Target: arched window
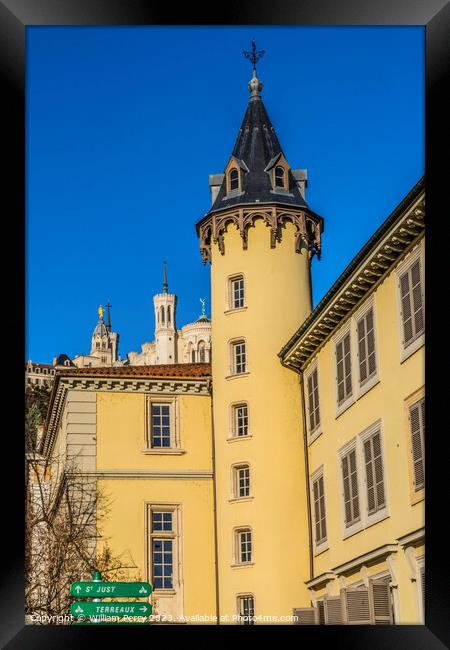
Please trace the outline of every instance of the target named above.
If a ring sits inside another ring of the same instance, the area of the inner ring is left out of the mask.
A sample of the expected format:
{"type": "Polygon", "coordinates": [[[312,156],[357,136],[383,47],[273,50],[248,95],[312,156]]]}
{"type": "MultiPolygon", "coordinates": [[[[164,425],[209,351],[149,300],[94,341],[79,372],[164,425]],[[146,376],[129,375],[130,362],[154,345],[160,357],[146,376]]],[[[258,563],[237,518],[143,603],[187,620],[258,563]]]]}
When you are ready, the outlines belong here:
{"type": "Polygon", "coordinates": [[[235,168],[233,168],[229,173],[229,191],[231,191],[239,189],[239,171],[235,168]]]}
{"type": "Polygon", "coordinates": [[[171,322],[171,309],[170,304],[167,308],[167,323],[170,324],[171,322]]]}
{"type": "Polygon", "coordinates": [[[282,166],[279,166],[275,167],[275,186],[284,188],[286,187],[285,176],[285,170],[282,166]]]}
{"type": "Polygon", "coordinates": [[[191,354],[191,359],[192,363],[195,363],[195,351],[193,348],[191,354]]]}
{"type": "Polygon", "coordinates": [[[200,343],[199,341],[198,347],[199,359],[198,359],[200,363],[204,363],[206,359],[205,358],[205,344],[202,340],[200,343]]]}
{"type": "Polygon", "coordinates": [[[161,319],[161,323],[163,324],[165,323],[164,308],[162,305],[160,309],[161,319]]]}

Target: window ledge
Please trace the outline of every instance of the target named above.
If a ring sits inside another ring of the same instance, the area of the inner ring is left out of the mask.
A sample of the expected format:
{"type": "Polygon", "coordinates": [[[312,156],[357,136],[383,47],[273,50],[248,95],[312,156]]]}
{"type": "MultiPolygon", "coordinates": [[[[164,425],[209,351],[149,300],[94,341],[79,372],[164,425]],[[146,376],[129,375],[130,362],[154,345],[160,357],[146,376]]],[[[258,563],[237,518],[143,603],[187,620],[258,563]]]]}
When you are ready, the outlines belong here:
{"type": "Polygon", "coordinates": [[[386,507],[384,509],[377,512],[372,515],[367,516],[367,520],[364,528],[368,528],[384,520],[390,516],[388,511],[386,507]]]}
{"type": "Polygon", "coordinates": [[[322,543],[318,546],[314,548],[313,556],[316,557],[318,556],[329,549],[329,545],[327,539],[326,541],[322,543]]]}
{"type": "Polygon", "coordinates": [[[344,540],[365,529],[362,523],[363,522],[357,522],[357,523],[346,529],[344,529],[343,536],[344,540]]]}
{"type": "Polygon", "coordinates": [[[414,341],[409,344],[406,348],[401,343],[401,348],[400,363],[402,363],[414,354],[418,350],[425,345],[425,334],[423,333],[414,341]]]}
{"type": "Polygon", "coordinates": [[[150,455],[182,455],[186,453],[186,450],[181,449],[167,448],[166,449],[162,448],[144,448],[142,451],[143,454],[150,455]]]}
{"type": "Polygon", "coordinates": [[[243,440],[250,439],[253,437],[252,434],[246,434],[248,435],[239,436],[235,436],[227,438],[226,441],[230,443],[243,440]]]}
{"type": "Polygon", "coordinates": [[[247,370],[246,372],[234,374],[231,374],[225,377],[225,379],[229,380],[242,377],[248,376],[250,374],[247,370]]]}
{"type": "Polygon", "coordinates": [[[425,500],[425,488],[422,488],[416,492],[415,491],[412,493],[411,500],[411,505],[415,505],[425,500]]]}
{"type": "Polygon", "coordinates": [[[232,313],[245,311],[247,310],[247,306],[245,305],[242,307],[234,308],[230,308],[226,310],[224,310],[224,314],[228,314],[232,313]]]}
{"type": "Polygon", "coordinates": [[[356,399],[358,400],[371,390],[373,388],[380,383],[380,379],[377,373],[374,376],[370,378],[359,388],[359,392],[356,399]]]}
{"type": "Polygon", "coordinates": [[[349,408],[354,404],[356,400],[354,396],[353,395],[345,402],[344,402],[339,406],[337,406],[336,413],[336,419],[341,415],[349,408]]]}
{"type": "Polygon", "coordinates": [[[176,590],[172,589],[155,588],[152,592],[153,595],[156,595],[161,597],[165,596],[169,596],[176,595],[176,590]]]}
{"type": "Polygon", "coordinates": [[[250,496],[246,497],[233,497],[228,500],[230,504],[231,503],[238,502],[243,502],[252,501],[254,498],[254,496],[250,496]]]}
{"type": "Polygon", "coordinates": [[[254,566],[255,563],[253,562],[247,562],[249,563],[233,564],[232,563],[231,568],[236,569],[240,569],[248,567],[254,566]]]}
{"type": "Polygon", "coordinates": [[[313,442],[322,435],[323,432],[321,427],[319,424],[319,427],[313,431],[313,432],[308,435],[308,444],[310,444],[313,442]]]}

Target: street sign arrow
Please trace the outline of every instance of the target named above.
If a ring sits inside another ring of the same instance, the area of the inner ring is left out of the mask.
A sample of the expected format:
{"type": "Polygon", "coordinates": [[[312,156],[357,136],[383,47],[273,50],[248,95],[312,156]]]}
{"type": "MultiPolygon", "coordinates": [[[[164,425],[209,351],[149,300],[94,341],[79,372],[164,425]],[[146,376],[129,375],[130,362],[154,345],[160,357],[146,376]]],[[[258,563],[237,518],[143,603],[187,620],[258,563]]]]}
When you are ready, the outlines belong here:
{"type": "Polygon", "coordinates": [[[94,582],[74,582],[71,586],[71,595],[79,597],[104,598],[129,597],[142,597],[149,596],[152,591],[152,586],[147,582],[94,582]]]}
{"type": "Polygon", "coordinates": [[[125,617],[138,617],[149,616],[152,612],[152,607],[150,604],[141,602],[122,602],[113,601],[109,602],[76,602],[71,604],[70,612],[74,617],[83,616],[105,616],[122,618],[125,617]]]}

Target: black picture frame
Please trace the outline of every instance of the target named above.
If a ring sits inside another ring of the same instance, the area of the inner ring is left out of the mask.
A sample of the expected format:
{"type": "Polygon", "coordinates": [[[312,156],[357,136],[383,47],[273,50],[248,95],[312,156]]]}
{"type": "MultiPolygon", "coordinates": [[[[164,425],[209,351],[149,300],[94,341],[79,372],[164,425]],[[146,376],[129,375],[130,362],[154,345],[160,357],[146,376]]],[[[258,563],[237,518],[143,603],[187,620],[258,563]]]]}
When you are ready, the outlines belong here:
{"type": "MultiPolygon", "coordinates": [[[[4,375],[9,383],[2,411],[12,419],[2,430],[6,452],[3,459],[4,474],[2,507],[3,523],[3,566],[0,594],[1,611],[0,640],[4,648],[91,648],[91,634],[98,635],[99,643],[106,643],[113,631],[116,643],[145,632],[147,642],[173,635],[173,627],[131,628],[102,628],[102,632],[63,626],[24,626],[24,539],[23,506],[24,502],[23,373],[25,322],[24,304],[26,259],[25,255],[26,163],[25,140],[25,27],[40,25],[250,25],[276,24],[321,25],[424,25],[426,35],[426,125],[427,253],[427,332],[427,357],[426,372],[427,394],[427,522],[426,626],[332,627],[289,627],[290,633],[296,633],[303,640],[321,644],[327,641],[346,648],[421,649],[431,650],[450,646],[450,598],[444,488],[448,471],[444,445],[448,436],[448,427],[443,409],[448,399],[444,393],[446,382],[439,379],[437,360],[445,360],[447,330],[444,319],[438,319],[438,308],[447,306],[442,299],[447,293],[445,269],[440,266],[448,253],[442,232],[449,210],[444,192],[448,184],[448,150],[441,144],[448,129],[448,107],[443,98],[448,80],[450,6],[446,0],[334,0],[258,2],[221,3],[212,8],[202,4],[185,3],[179,7],[161,4],[156,6],[145,0],[0,0],[0,67],[2,79],[4,117],[3,156],[8,166],[2,185],[3,203],[3,319],[7,326],[7,339],[3,338],[4,375]],[[14,362],[8,358],[12,349],[14,362]]],[[[223,639],[236,632],[235,626],[209,626],[200,630],[208,638],[219,630],[223,639]]],[[[239,628],[241,634],[267,633],[267,626],[239,628]]],[[[177,626],[176,631],[189,638],[196,626],[177,626]]],[[[54,258],[54,272],[58,273],[58,251],[48,251],[54,258]]],[[[289,626],[272,626],[278,638],[289,626]]]]}

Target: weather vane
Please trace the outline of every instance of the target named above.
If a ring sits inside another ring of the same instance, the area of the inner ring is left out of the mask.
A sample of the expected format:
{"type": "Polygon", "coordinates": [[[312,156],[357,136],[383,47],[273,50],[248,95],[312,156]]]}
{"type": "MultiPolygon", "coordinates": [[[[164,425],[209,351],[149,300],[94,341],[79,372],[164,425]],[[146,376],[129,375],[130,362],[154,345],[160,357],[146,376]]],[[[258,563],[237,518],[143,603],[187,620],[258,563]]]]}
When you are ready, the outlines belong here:
{"type": "Polygon", "coordinates": [[[256,65],[260,58],[265,54],[264,50],[257,51],[256,48],[256,44],[254,40],[252,40],[252,50],[251,52],[247,51],[243,51],[243,53],[244,57],[248,58],[253,65],[254,76],[256,76],[256,65]]]}

